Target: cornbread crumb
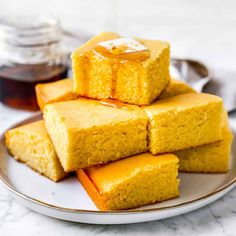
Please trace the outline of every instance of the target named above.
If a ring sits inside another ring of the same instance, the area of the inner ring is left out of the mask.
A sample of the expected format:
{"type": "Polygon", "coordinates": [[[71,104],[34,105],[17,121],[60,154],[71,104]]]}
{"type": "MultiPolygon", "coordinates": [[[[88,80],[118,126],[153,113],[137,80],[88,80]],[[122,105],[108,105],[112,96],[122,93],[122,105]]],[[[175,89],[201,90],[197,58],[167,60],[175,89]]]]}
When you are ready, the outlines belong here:
{"type": "Polygon", "coordinates": [[[171,98],[160,100],[144,108],[149,118],[149,150],[154,154],[166,153],[184,149],[218,141],[222,139],[223,111],[222,99],[214,95],[199,93],[189,93],[176,96],[171,98]]]}
{"type": "Polygon", "coordinates": [[[128,105],[121,109],[119,109],[103,105],[98,100],[82,99],[83,98],[72,101],[56,103],[47,105],[44,110],[44,117],[47,130],[51,138],[63,167],[65,171],[73,171],[80,168],[84,168],[98,164],[105,163],[123,158],[132,155],[147,151],[147,117],[143,109],[132,105],[128,105]]]}
{"type": "Polygon", "coordinates": [[[196,92],[196,91],[184,82],[179,80],[174,79],[172,78],[170,82],[166,88],[161,94],[158,99],[163,99],[172,97],[183,94],[188,93],[192,93],[196,92]]]}
{"type": "Polygon", "coordinates": [[[80,96],[98,99],[105,99],[110,98],[117,99],[124,102],[140,105],[148,105],[157,98],[168,84],[170,80],[169,70],[170,58],[170,45],[166,42],[155,40],[151,40],[135,39],[150,51],[150,57],[143,61],[132,61],[132,63],[123,63],[114,71],[109,58],[93,54],[89,56],[86,53],[97,45],[98,43],[110,40],[121,38],[122,37],[117,34],[109,32],[104,32],[90,40],[72,53],[72,63],[74,83],[74,91],[80,96]]]}
{"type": "Polygon", "coordinates": [[[158,156],[154,156],[148,153],[141,154],[101,166],[88,168],[88,169],[76,171],[78,178],[85,189],[96,205],[101,210],[117,210],[128,209],[163,201],[169,199],[174,198],[179,196],[179,180],[177,179],[178,173],[178,159],[175,155],[171,154],[162,155],[158,156]]]}
{"type": "Polygon", "coordinates": [[[224,173],[229,170],[229,166],[231,147],[233,136],[229,126],[226,111],[225,113],[225,117],[222,135],[223,135],[223,140],[211,144],[203,145],[198,147],[186,149],[175,152],[175,154],[179,158],[180,164],[179,170],[183,172],[190,172],[213,173],[224,173]]]}
{"type": "Polygon", "coordinates": [[[40,110],[44,110],[45,105],[52,103],[63,101],[67,101],[75,99],[77,97],[75,93],[73,91],[73,80],[68,78],[69,79],[65,79],[54,82],[48,83],[37,84],[35,88],[37,100],[40,110]]]}
{"type": "Polygon", "coordinates": [[[56,182],[66,176],[66,174],[62,168],[52,143],[45,129],[44,122],[43,120],[35,122],[23,126],[12,129],[7,131],[5,135],[6,145],[9,151],[14,157],[15,159],[25,163],[34,170],[56,182]]]}

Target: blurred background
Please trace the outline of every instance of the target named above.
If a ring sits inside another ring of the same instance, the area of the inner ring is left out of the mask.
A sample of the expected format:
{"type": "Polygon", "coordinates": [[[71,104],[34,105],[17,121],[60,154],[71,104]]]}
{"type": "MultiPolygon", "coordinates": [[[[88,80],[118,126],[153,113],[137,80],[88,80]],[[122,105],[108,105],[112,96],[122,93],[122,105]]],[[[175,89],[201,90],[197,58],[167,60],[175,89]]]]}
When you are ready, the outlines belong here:
{"type": "Polygon", "coordinates": [[[73,43],[67,39],[67,48],[72,47],[85,41],[93,35],[105,30],[116,31],[125,36],[139,36],[145,38],[149,38],[166,40],[171,42],[172,56],[197,58],[204,61],[214,68],[222,67],[231,69],[235,67],[236,59],[236,1],[232,0],[222,1],[224,0],[164,0],[101,0],[97,1],[91,0],[18,0],[0,0],[0,16],[34,15],[39,16],[43,15],[48,16],[48,15],[60,18],[63,27],[66,33],[72,33],[78,35],[78,41],[73,43]]]}
{"type": "MultiPolygon", "coordinates": [[[[63,37],[62,44],[63,48],[69,57],[72,50],[79,46],[93,36],[103,31],[114,31],[119,33],[124,36],[136,36],[144,38],[165,40],[171,42],[171,56],[174,58],[188,58],[202,61],[205,64],[213,71],[213,79],[205,88],[204,92],[212,93],[223,97],[228,111],[236,110],[236,71],[235,67],[236,61],[236,0],[230,0],[225,1],[221,0],[164,0],[101,0],[97,1],[91,0],[21,0],[17,1],[13,0],[0,0],[0,23],[3,18],[7,19],[12,18],[17,20],[21,18],[46,16],[59,18],[63,31],[63,37]]],[[[1,84],[2,91],[0,95],[4,92],[6,86],[1,84]]],[[[14,55],[18,50],[13,50],[14,55]]],[[[32,84],[33,89],[35,84],[32,84]]]]}

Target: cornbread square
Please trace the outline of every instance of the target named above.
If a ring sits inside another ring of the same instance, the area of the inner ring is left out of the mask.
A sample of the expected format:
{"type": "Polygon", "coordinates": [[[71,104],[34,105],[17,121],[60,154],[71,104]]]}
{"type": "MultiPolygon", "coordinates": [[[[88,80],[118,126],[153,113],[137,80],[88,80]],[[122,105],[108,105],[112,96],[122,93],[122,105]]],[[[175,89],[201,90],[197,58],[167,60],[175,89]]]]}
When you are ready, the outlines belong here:
{"type": "Polygon", "coordinates": [[[41,174],[47,177],[56,182],[66,176],[66,173],[63,169],[56,154],[54,147],[45,129],[44,123],[43,119],[39,121],[35,122],[18,127],[7,131],[5,135],[6,145],[9,151],[14,157],[17,160],[26,163],[30,167],[41,174]]]}
{"type": "Polygon", "coordinates": [[[170,47],[169,43],[163,41],[153,40],[135,39],[149,50],[151,56],[147,59],[142,61],[135,61],[123,63],[114,71],[110,58],[100,56],[95,53],[89,56],[86,53],[94,48],[97,44],[102,42],[122,38],[118,34],[109,32],[103,32],[90,40],[72,53],[72,64],[74,84],[74,90],[79,96],[83,96],[91,98],[102,99],[112,98],[128,103],[140,105],[148,105],[157,98],[168,84],[170,80],[169,68],[170,60],[170,47]]]}
{"type": "Polygon", "coordinates": [[[68,78],[69,79],[65,79],[54,82],[48,83],[37,84],[35,87],[36,95],[38,104],[40,108],[40,110],[43,110],[46,104],[48,104],[63,101],[67,101],[75,99],[77,97],[75,93],[73,91],[73,80],[68,78]]]}
{"type": "Polygon", "coordinates": [[[174,198],[179,196],[179,181],[177,177],[178,175],[178,159],[175,155],[171,154],[162,155],[158,156],[154,156],[149,153],[145,153],[131,157],[101,166],[93,167],[83,170],[76,171],[78,178],[85,189],[96,205],[101,210],[117,210],[128,209],[163,201],[169,199],[174,198]]]}
{"type": "Polygon", "coordinates": [[[46,128],[51,138],[63,167],[65,171],[73,171],[78,169],[87,167],[116,160],[132,155],[147,151],[147,117],[144,111],[137,106],[129,105],[123,108],[114,108],[109,106],[103,105],[98,100],[82,99],[83,98],[77,100],[57,103],[47,105],[44,110],[44,117],[46,125],[46,128]]]}
{"type": "Polygon", "coordinates": [[[229,170],[229,166],[231,147],[233,136],[229,126],[227,116],[225,112],[225,117],[222,135],[223,135],[223,140],[210,144],[204,145],[175,152],[175,154],[179,158],[180,164],[179,171],[186,172],[214,173],[224,173],[229,170]]]}
{"type": "Polygon", "coordinates": [[[172,97],[183,94],[188,93],[192,93],[197,92],[187,84],[185,82],[175,79],[172,78],[170,82],[166,88],[161,94],[158,99],[163,99],[172,97]]]}
{"type": "Polygon", "coordinates": [[[166,153],[197,146],[218,141],[222,139],[222,131],[223,121],[222,117],[223,113],[222,103],[222,99],[213,95],[201,93],[189,93],[176,96],[171,98],[160,100],[144,108],[149,118],[149,150],[154,154],[166,153]]]}

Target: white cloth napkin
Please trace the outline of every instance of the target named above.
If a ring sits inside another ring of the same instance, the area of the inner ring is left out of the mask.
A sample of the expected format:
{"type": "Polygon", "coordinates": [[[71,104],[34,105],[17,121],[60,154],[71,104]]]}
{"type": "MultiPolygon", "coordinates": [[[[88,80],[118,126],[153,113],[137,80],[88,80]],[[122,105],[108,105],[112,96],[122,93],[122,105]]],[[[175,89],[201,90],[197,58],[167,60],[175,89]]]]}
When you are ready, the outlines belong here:
{"type": "Polygon", "coordinates": [[[172,59],[171,64],[170,71],[172,76],[177,79],[181,80],[185,82],[191,86],[198,92],[204,92],[214,94],[223,98],[225,106],[228,112],[236,111],[236,70],[216,69],[214,71],[210,70],[207,66],[200,62],[192,60],[184,59],[172,59]]]}
{"type": "Polygon", "coordinates": [[[223,98],[224,102],[224,104],[228,112],[231,112],[236,110],[236,70],[216,69],[215,68],[213,77],[206,86],[205,86],[203,90],[204,92],[214,94],[219,96],[223,98]]]}

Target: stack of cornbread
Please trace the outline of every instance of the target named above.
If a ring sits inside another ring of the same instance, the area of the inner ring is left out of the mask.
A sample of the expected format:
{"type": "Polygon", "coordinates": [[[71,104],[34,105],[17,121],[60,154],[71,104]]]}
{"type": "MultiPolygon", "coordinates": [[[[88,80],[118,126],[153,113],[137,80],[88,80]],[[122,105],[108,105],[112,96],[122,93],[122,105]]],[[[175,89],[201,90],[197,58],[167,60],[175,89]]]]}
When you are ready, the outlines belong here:
{"type": "Polygon", "coordinates": [[[9,150],[16,159],[25,163],[35,170],[55,181],[62,179],[70,172],[75,172],[79,180],[98,208],[104,210],[111,210],[128,209],[169,199],[179,197],[179,188],[178,171],[206,173],[223,173],[228,171],[232,138],[232,134],[229,127],[227,114],[224,110],[221,98],[209,94],[197,93],[185,83],[171,78],[169,73],[170,55],[170,48],[169,43],[155,40],[124,38],[114,33],[105,32],[98,35],[72,53],[73,79],[65,79],[57,82],[37,85],[36,92],[39,106],[43,113],[43,120],[10,130],[6,132],[6,144],[9,150]]]}

